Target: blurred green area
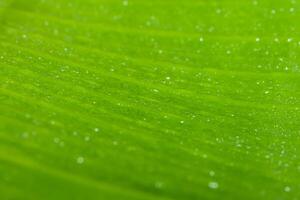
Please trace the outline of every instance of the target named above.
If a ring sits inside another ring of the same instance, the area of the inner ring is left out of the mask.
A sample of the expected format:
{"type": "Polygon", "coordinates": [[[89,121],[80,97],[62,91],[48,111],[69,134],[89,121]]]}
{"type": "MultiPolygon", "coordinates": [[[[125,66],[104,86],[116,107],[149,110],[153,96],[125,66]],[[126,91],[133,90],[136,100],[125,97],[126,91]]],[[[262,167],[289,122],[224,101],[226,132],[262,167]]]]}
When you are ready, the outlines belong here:
{"type": "Polygon", "coordinates": [[[295,0],[245,0],[241,1],[225,0],[151,0],[0,0],[0,200],[57,200],[64,199],[149,200],[153,199],[204,200],[228,199],[295,200],[300,199],[300,161],[299,157],[300,113],[300,76],[299,72],[300,28],[299,2],[295,0]]]}

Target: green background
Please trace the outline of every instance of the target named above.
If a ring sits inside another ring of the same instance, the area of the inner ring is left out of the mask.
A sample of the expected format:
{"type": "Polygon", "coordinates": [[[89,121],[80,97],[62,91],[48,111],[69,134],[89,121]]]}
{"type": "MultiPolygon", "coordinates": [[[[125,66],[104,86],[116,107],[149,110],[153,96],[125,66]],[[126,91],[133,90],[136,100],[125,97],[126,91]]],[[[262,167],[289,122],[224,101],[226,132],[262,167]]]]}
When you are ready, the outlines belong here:
{"type": "Polygon", "coordinates": [[[7,200],[155,200],[205,200],[228,199],[295,200],[300,198],[300,70],[299,66],[300,34],[300,7],[297,0],[123,0],[0,0],[0,200],[7,200]]]}

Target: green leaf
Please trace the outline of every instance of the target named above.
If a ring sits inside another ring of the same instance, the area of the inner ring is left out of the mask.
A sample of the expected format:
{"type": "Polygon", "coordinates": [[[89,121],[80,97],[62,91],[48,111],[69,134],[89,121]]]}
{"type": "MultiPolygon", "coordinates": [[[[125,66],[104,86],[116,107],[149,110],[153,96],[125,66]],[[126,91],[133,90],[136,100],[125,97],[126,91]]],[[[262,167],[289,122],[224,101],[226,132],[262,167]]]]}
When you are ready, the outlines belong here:
{"type": "Polygon", "coordinates": [[[246,0],[242,1],[216,0],[71,0],[0,0],[0,200],[64,200],[68,199],[111,200],[177,200],[258,199],[265,200],[300,199],[300,122],[300,70],[299,66],[300,30],[299,2],[295,0],[246,0]]]}

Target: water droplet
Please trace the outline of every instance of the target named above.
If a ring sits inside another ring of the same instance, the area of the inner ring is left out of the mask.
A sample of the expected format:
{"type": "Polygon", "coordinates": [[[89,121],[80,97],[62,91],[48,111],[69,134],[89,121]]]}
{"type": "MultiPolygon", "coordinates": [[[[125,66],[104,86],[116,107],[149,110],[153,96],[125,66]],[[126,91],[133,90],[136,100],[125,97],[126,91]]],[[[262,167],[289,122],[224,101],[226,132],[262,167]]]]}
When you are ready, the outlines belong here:
{"type": "Polygon", "coordinates": [[[285,186],[284,191],[286,192],[290,192],[291,190],[292,189],[288,186],[285,186]]]}
{"type": "Polygon", "coordinates": [[[84,159],[82,156],[79,156],[79,158],[78,156],[76,160],[78,164],[83,164],[85,160],[84,159]]]}
{"type": "Polygon", "coordinates": [[[214,171],[210,171],[209,174],[210,176],[214,176],[215,174],[215,172],[214,171]]]}
{"type": "Polygon", "coordinates": [[[217,182],[211,181],[213,182],[209,182],[208,187],[212,189],[216,189],[220,186],[219,185],[217,182]]]}
{"type": "Polygon", "coordinates": [[[128,2],[129,4],[128,0],[124,0],[123,2],[123,6],[128,6],[128,2]]]}
{"type": "Polygon", "coordinates": [[[88,142],[89,140],[90,142],[90,137],[89,136],[85,136],[84,140],[88,142]]]}
{"type": "Polygon", "coordinates": [[[54,143],[58,144],[60,141],[61,140],[57,137],[55,138],[54,139],[54,143]]]}
{"type": "Polygon", "coordinates": [[[54,29],[53,32],[54,35],[58,35],[59,33],[60,32],[56,29],[54,29]]]}

